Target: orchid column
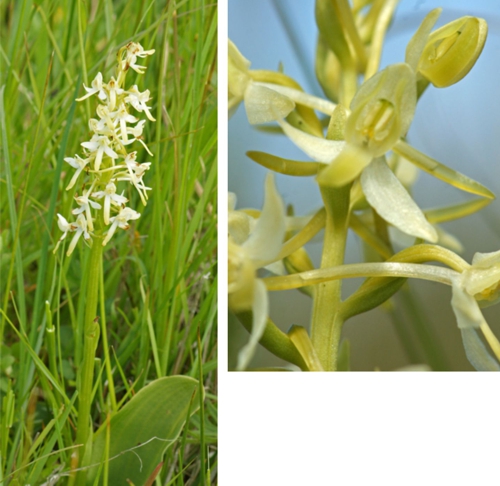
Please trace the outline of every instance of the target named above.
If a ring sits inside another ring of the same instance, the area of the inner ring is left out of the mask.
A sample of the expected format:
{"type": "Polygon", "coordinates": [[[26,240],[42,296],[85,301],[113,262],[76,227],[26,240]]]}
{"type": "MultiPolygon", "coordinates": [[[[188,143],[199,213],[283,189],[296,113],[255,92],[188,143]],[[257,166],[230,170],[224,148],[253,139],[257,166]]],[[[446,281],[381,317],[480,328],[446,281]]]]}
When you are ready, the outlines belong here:
{"type": "MultiPolygon", "coordinates": [[[[79,181],[82,193],[75,195],[76,208],[71,213],[76,216],[76,221],[69,223],[63,215],[58,214],[58,225],[63,233],[53,252],[70,232],[74,234],[65,255],[71,256],[81,235],[91,248],[87,266],[87,285],[85,318],[83,326],[84,342],[82,363],[79,368],[78,383],[79,404],[76,442],[80,445],[76,462],[80,466],[85,465],[90,454],[92,437],[91,410],[95,353],[99,337],[98,315],[96,317],[103,247],[107,245],[118,228],[129,229],[129,221],[139,219],[140,213],[127,206],[128,199],[124,195],[124,189],[131,185],[137,190],[143,205],[147,204],[149,186],[144,186],[143,177],[151,162],[140,163],[136,161],[137,151],[129,152],[128,147],[135,142],[140,142],[149,154],[153,156],[142,139],[142,133],[146,120],[140,120],[129,113],[130,107],[146,115],[149,120],[154,121],[147,103],[150,99],[149,89],[141,93],[136,85],[124,90],[127,72],[131,69],[142,75],[147,68],[136,64],[138,59],[153,54],[154,50],[145,51],[140,44],[131,42],[119,50],[116,76],[103,84],[103,75],[99,72],[89,87],[84,86],[87,94],[77,100],[78,102],[96,94],[99,101],[96,111],[97,118],[89,119],[89,126],[93,134],[90,140],[82,143],[83,156],[68,157],[64,160],[76,170],[65,190],[71,189],[79,181]],[[117,193],[119,184],[123,185],[121,194],[117,193]]],[[[80,471],[77,484],[85,483],[85,471],[80,471]]]]}

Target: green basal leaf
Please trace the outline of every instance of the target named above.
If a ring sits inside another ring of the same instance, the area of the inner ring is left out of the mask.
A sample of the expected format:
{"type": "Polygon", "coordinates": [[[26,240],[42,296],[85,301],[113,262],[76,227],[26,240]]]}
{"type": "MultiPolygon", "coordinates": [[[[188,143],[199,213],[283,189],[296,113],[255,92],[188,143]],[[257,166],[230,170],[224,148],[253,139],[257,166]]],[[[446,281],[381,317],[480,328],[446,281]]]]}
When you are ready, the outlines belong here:
{"type": "MultiPolygon", "coordinates": [[[[173,376],[157,379],[142,389],[118,412],[112,417],[109,426],[111,430],[109,473],[108,484],[113,485],[129,484],[129,480],[136,485],[144,484],[161,461],[164,453],[177,439],[188,417],[188,411],[193,414],[199,407],[197,380],[183,376],[173,376]]],[[[97,471],[105,454],[106,423],[96,434],[92,450],[92,465],[87,476],[88,486],[95,484],[97,471]]],[[[102,484],[102,480],[97,484],[102,484]]]]}

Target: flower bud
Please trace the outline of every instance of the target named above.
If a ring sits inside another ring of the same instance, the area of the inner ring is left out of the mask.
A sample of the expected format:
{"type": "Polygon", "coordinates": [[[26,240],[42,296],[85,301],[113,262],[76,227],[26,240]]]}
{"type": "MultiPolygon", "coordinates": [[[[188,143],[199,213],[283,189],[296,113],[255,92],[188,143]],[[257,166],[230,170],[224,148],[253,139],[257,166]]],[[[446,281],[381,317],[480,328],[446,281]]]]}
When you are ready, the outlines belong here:
{"type": "Polygon", "coordinates": [[[340,62],[334,53],[320,35],[317,43],[315,67],[316,76],[321,86],[323,91],[328,98],[334,102],[338,102],[341,82],[340,76],[341,70],[340,62]]]}
{"type": "Polygon", "coordinates": [[[460,81],[472,68],[483,49],[487,34],[487,25],[486,20],[474,17],[466,16],[445,25],[430,34],[427,42],[419,61],[417,71],[435,86],[440,88],[447,87],[460,81]]]}

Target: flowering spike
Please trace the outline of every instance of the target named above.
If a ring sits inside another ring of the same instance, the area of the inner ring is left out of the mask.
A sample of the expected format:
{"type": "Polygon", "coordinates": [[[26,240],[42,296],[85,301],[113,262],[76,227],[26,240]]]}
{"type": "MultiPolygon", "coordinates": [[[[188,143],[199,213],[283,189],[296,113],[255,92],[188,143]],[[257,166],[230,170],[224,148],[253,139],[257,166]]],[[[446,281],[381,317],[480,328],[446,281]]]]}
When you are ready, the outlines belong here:
{"type": "Polygon", "coordinates": [[[63,234],[57,243],[54,252],[70,231],[74,233],[67,254],[71,255],[82,233],[85,240],[90,240],[91,236],[103,238],[102,245],[107,244],[118,228],[126,229],[130,226],[127,221],[139,219],[140,213],[126,206],[127,198],[117,194],[117,184],[122,181],[130,182],[137,190],[141,200],[146,206],[148,188],[143,181],[143,176],[150,166],[150,162],[140,163],[136,161],[137,151],[128,153],[126,147],[137,141],[141,143],[149,154],[152,155],[144,141],[142,135],[146,120],[141,120],[130,113],[130,105],[138,112],[144,112],[148,120],[155,121],[146,103],[150,100],[150,90],[141,93],[136,84],[128,89],[124,88],[126,73],[129,67],[139,73],[143,73],[147,67],[137,65],[137,59],[153,54],[154,50],[145,50],[140,44],[131,42],[119,50],[117,75],[104,84],[102,74],[98,73],[90,87],[83,86],[87,92],[78,102],[97,93],[99,102],[96,110],[97,118],[89,119],[89,126],[93,134],[89,141],[81,143],[85,154],[83,158],[77,155],[63,159],[76,170],[66,189],[71,189],[84,169],[89,176],[83,181],[83,194],[74,198],[79,206],[71,211],[77,218],[76,222],[70,223],[58,213],[58,225],[63,234]],[[104,199],[103,205],[97,202],[98,199],[104,199]],[[109,227],[106,232],[104,225],[109,227]]]}

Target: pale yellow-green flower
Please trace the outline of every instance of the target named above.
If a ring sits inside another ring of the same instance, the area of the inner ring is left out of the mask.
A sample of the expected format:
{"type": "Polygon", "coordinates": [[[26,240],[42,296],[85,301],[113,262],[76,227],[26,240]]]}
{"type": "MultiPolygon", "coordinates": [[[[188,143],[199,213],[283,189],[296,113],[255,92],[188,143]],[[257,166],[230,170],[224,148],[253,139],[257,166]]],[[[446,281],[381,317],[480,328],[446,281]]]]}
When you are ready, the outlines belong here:
{"type": "Polygon", "coordinates": [[[483,19],[469,16],[465,16],[455,20],[429,34],[442,9],[434,9],[424,20],[421,26],[408,45],[406,55],[406,60],[418,73],[435,86],[441,88],[453,85],[467,75],[474,65],[482,51],[487,37],[487,22],[483,19]]]}
{"type": "Polygon", "coordinates": [[[273,175],[269,174],[266,179],[264,206],[258,219],[254,224],[249,216],[243,213],[232,211],[235,202],[234,195],[230,200],[233,206],[229,212],[228,243],[228,281],[229,307],[236,312],[252,310],[253,318],[251,335],[249,341],[241,350],[238,357],[237,369],[244,370],[250,361],[260,338],[265,329],[268,313],[268,300],[266,288],[262,280],[257,277],[257,270],[276,261],[282,245],[285,234],[285,216],[283,203],[275,187],[273,175]]]}
{"type": "Polygon", "coordinates": [[[369,163],[374,158],[382,155],[389,151],[408,130],[414,115],[417,100],[415,75],[410,66],[404,63],[397,63],[389,66],[366,81],[359,89],[353,99],[350,107],[351,111],[345,126],[345,140],[347,144],[344,150],[330,162],[329,166],[319,174],[318,181],[321,185],[340,187],[354,180],[369,163]]]}
{"type": "Polygon", "coordinates": [[[287,97],[268,87],[261,86],[253,81],[249,73],[250,62],[244,58],[235,45],[229,39],[228,44],[228,108],[230,116],[232,115],[241,101],[244,101],[247,117],[250,124],[257,124],[264,123],[285,117],[293,110],[295,106],[294,102],[287,97]]]}
{"type": "Polygon", "coordinates": [[[475,253],[471,267],[462,272],[453,282],[453,291],[452,306],[457,319],[458,326],[461,330],[465,348],[469,361],[480,371],[500,371],[500,344],[492,333],[479,308],[494,304],[500,300],[500,251],[489,253],[475,253]],[[497,359],[495,360],[487,351],[478,336],[477,329],[481,330],[494,352],[497,359]]]}

